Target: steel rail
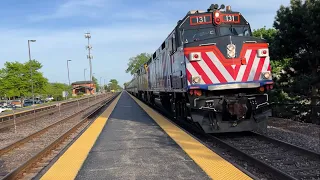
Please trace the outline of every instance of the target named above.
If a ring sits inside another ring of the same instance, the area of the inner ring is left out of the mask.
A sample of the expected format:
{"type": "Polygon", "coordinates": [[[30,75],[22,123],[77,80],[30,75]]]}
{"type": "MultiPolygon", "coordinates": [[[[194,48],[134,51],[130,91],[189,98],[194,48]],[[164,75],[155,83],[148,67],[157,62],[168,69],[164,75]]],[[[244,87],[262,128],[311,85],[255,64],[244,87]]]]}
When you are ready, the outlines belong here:
{"type": "MultiPolygon", "coordinates": [[[[48,131],[48,130],[69,120],[78,115],[86,110],[90,108],[90,106],[83,109],[78,112],[76,112],[73,114],[58,121],[53,123],[46,127],[40,130],[29,135],[28,136],[10,144],[7,146],[1,149],[0,150],[0,156],[1,156],[6,153],[15,148],[20,146],[29,141],[32,139],[33,139],[48,131]]],[[[111,96],[112,97],[108,97],[105,101],[109,101],[108,100],[113,97],[111,96]]],[[[97,102],[95,105],[96,105],[102,102],[97,102]]]]}
{"type": "MultiPolygon", "coordinates": [[[[215,141],[222,145],[229,150],[233,151],[236,154],[243,157],[247,160],[256,165],[265,171],[267,171],[274,176],[282,180],[295,180],[300,179],[294,175],[289,174],[290,170],[291,169],[281,169],[271,165],[272,162],[268,163],[255,157],[252,155],[242,150],[238,147],[227,142],[221,138],[215,136],[217,135],[209,135],[207,136],[211,138],[215,141]]],[[[301,155],[314,158],[318,160],[320,165],[320,154],[316,152],[305,149],[285,142],[265,136],[261,134],[253,132],[249,132],[253,135],[262,140],[276,144],[280,147],[284,147],[287,149],[301,153],[300,155],[301,155]]],[[[244,138],[246,137],[237,136],[233,138],[244,138]]],[[[286,158],[284,154],[279,155],[284,157],[282,158],[286,158]]],[[[266,154],[267,155],[269,153],[261,153],[262,155],[266,154]]],[[[299,168],[298,167],[295,171],[300,169],[299,168]]],[[[272,158],[272,155],[269,157],[272,158]]],[[[314,168],[313,166],[311,169],[314,168]]],[[[233,137],[229,138],[230,139],[233,137]]],[[[315,175],[318,176],[320,175],[315,175]]]]}
{"type": "MultiPolygon", "coordinates": [[[[2,180],[13,179],[19,179],[21,178],[28,173],[28,170],[30,170],[35,166],[37,166],[37,162],[41,161],[41,159],[43,159],[47,156],[51,154],[56,148],[66,140],[74,133],[85,123],[89,121],[90,121],[91,117],[98,113],[104,106],[116,98],[119,94],[120,93],[118,93],[105,100],[104,103],[103,103],[91,112],[84,118],[78,123],[67,131],[67,132],[63,134],[52,143],[51,144],[47,146],[38,153],[32,157],[20,166],[15,169],[5,176],[2,180]]],[[[86,129],[93,121],[91,123],[87,124],[84,128],[79,134],[82,134],[86,129]]],[[[54,158],[53,156],[53,158],[49,158],[48,161],[49,161],[54,158]]]]}
{"type": "MultiPolygon", "coordinates": [[[[95,96],[90,96],[86,97],[74,100],[70,100],[54,103],[56,104],[42,106],[28,109],[19,111],[15,112],[17,113],[11,114],[0,115],[0,122],[3,122],[8,120],[13,119],[14,116],[16,116],[16,118],[24,116],[23,114],[30,115],[27,113],[34,113],[34,111],[37,111],[50,108],[54,108],[58,107],[58,104],[60,104],[60,106],[65,106],[63,105],[74,103],[79,101],[88,100],[86,99],[91,98],[95,97],[95,96]]],[[[98,95],[96,95],[96,97],[98,96],[103,96],[100,94],[98,95]]]]}
{"type": "MultiPolygon", "coordinates": [[[[22,112],[19,114],[29,113],[22,116],[16,117],[11,118],[4,121],[0,122],[0,131],[3,131],[9,128],[11,128],[15,125],[19,125],[25,123],[27,123],[34,120],[35,117],[34,117],[36,114],[37,118],[41,118],[51,114],[54,113],[58,112],[59,110],[56,105],[51,105],[53,106],[42,107],[44,108],[40,108],[37,110],[44,110],[42,111],[35,112],[32,110],[22,112]],[[14,125],[11,121],[15,120],[12,118],[16,118],[16,122],[14,125]],[[49,107],[53,107],[54,108],[47,109],[45,109],[49,107]]],[[[83,99],[72,101],[65,102],[65,103],[60,106],[64,108],[63,110],[64,112],[64,110],[72,108],[75,103],[81,103],[89,99],[87,98],[83,98],[83,99]]],[[[99,98],[103,95],[99,95],[95,98],[99,98]]],[[[11,113],[10,115],[6,115],[9,117],[13,116],[11,113]]],[[[3,116],[1,117],[5,117],[7,116],[3,116]]]]}

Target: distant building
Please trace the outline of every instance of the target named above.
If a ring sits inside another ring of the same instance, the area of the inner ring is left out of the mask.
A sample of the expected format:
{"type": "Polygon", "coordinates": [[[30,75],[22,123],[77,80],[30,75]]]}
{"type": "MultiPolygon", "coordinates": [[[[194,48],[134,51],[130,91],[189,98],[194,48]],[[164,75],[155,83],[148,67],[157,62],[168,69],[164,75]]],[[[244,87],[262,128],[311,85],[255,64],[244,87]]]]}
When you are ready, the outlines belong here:
{"type": "Polygon", "coordinates": [[[71,84],[73,89],[72,94],[72,96],[76,96],[80,94],[90,95],[91,94],[95,94],[96,92],[96,87],[93,81],[79,81],[75,82],[71,84]]]}

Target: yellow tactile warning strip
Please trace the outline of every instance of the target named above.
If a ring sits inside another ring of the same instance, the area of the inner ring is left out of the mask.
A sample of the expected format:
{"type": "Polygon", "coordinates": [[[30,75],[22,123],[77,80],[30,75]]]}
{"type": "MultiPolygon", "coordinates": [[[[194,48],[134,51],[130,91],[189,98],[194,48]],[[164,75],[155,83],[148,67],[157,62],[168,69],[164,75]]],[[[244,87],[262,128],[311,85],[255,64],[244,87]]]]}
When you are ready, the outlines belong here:
{"type": "Polygon", "coordinates": [[[130,95],[139,105],[174,141],[197,163],[206,173],[209,177],[215,180],[226,180],[230,179],[235,180],[242,180],[253,179],[238,169],[230,163],[199,142],[191,136],[169,121],[163,116],[152,109],[136,98],[130,95]]]}
{"type": "Polygon", "coordinates": [[[106,123],[110,115],[114,109],[122,93],[109,105],[109,106],[88,128],[65,152],[55,163],[41,178],[43,180],[55,180],[74,179],[79,171],[87,156],[97,139],[106,123]]]}

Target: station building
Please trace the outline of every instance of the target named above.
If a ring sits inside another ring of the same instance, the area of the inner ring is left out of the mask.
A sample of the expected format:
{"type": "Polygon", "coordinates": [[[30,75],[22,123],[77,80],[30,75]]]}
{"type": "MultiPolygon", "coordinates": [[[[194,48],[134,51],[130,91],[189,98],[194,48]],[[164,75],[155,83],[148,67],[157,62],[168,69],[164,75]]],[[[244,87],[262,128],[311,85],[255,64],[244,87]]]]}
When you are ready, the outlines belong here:
{"type": "Polygon", "coordinates": [[[76,81],[71,84],[72,86],[72,96],[76,96],[80,94],[87,95],[95,94],[96,92],[96,86],[93,81],[76,81]]]}

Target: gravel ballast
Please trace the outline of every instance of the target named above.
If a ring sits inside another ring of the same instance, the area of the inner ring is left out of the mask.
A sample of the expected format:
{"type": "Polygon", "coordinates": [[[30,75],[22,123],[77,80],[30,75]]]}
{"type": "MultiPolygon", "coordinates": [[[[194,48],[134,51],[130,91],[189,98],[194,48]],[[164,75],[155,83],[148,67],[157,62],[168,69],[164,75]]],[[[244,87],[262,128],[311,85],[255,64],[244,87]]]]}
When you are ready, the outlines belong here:
{"type": "MultiPolygon", "coordinates": [[[[49,130],[24,144],[21,147],[13,149],[10,153],[6,153],[0,157],[3,163],[0,167],[0,172],[4,173],[8,173],[39,152],[44,148],[54,141],[63,134],[80,122],[84,118],[83,116],[97,108],[107,97],[96,99],[96,100],[89,104],[85,103],[81,108],[84,111],[71,118],[66,120],[50,129],[49,130]]],[[[29,126],[27,126],[24,129],[25,134],[20,135],[15,137],[31,134],[36,129],[34,128],[28,129],[29,126]]],[[[57,121],[63,119],[58,115],[57,121]]],[[[76,113],[71,110],[70,115],[76,113]]],[[[40,121],[43,122],[45,128],[45,122],[49,121],[40,121]]],[[[38,128],[39,130],[44,128],[38,128]]],[[[65,115],[67,118],[67,113],[65,115]]],[[[32,125],[29,127],[33,127],[32,125]]]]}
{"type": "Polygon", "coordinates": [[[275,118],[269,118],[268,126],[268,130],[267,131],[264,135],[295,145],[313,151],[320,153],[320,126],[318,125],[313,124],[309,123],[303,123],[287,119],[275,118]]]}

